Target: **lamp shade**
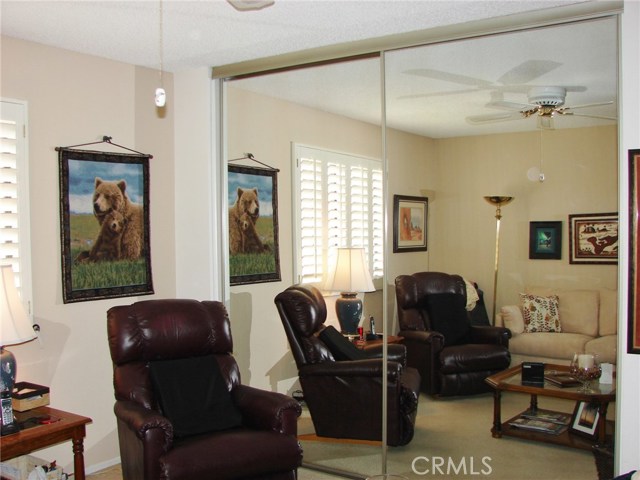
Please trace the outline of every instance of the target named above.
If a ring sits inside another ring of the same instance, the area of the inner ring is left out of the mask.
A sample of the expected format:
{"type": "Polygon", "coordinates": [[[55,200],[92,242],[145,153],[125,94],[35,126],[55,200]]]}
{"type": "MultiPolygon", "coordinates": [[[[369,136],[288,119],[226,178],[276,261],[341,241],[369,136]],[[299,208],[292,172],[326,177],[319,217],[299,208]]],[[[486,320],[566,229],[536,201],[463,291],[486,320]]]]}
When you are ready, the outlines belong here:
{"type": "Polygon", "coordinates": [[[15,285],[13,271],[11,265],[2,265],[0,268],[0,346],[13,345],[18,344],[32,340],[36,337],[31,321],[26,312],[22,303],[15,285]]]}
{"type": "Polygon", "coordinates": [[[375,290],[368,267],[365,260],[364,248],[339,248],[335,268],[331,270],[326,283],[326,290],[345,292],[370,292],[375,290]]]}

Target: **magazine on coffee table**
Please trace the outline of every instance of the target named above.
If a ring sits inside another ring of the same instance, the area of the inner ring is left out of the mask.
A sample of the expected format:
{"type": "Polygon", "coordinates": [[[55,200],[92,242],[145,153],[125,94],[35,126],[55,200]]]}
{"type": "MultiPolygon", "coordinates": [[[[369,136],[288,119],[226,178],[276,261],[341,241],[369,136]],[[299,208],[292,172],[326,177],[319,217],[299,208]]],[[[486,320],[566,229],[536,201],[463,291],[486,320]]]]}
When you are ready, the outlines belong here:
{"type": "Polygon", "coordinates": [[[562,425],[569,425],[571,421],[572,416],[569,414],[558,412],[542,410],[537,410],[534,412],[527,411],[521,414],[521,417],[528,419],[541,421],[546,422],[562,425]]]}
{"type": "Polygon", "coordinates": [[[513,427],[526,430],[535,431],[548,434],[557,435],[567,430],[567,425],[526,418],[521,416],[508,423],[513,427]]]}

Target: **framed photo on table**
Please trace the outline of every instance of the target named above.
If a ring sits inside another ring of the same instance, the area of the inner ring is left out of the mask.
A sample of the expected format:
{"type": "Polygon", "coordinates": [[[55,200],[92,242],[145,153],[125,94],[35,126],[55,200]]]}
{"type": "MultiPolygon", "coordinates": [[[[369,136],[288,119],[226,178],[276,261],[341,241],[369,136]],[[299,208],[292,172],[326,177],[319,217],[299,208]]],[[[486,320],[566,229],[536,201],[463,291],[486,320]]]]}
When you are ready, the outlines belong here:
{"type": "Polygon", "coordinates": [[[421,197],[394,195],[393,224],[393,253],[410,252],[427,251],[427,228],[428,206],[428,198],[421,197]]]}
{"type": "Polygon", "coordinates": [[[539,221],[532,221],[530,225],[529,254],[529,259],[561,259],[562,247],[562,221],[551,221],[547,222],[539,221]]]}
{"type": "Polygon", "coordinates": [[[570,247],[569,251],[571,264],[618,264],[618,213],[613,213],[601,213],[575,214],[569,215],[569,237],[570,247]]]}
{"type": "Polygon", "coordinates": [[[640,284],[638,276],[640,271],[638,237],[639,230],[638,217],[640,213],[639,207],[640,203],[640,174],[639,170],[640,154],[640,149],[629,150],[629,179],[630,183],[629,188],[630,195],[629,208],[629,217],[630,221],[629,232],[629,246],[630,250],[629,261],[629,290],[628,313],[628,330],[627,353],[640,354],[640,284]]]}
{"type": "Polygon", "coordinates": [[[576,403],[570,426],[570,432],[590,438],[596,438],[598,431],[598,427],[600,415],[598,405],[597,403],[591,403],[582,401],[576,403]]]}

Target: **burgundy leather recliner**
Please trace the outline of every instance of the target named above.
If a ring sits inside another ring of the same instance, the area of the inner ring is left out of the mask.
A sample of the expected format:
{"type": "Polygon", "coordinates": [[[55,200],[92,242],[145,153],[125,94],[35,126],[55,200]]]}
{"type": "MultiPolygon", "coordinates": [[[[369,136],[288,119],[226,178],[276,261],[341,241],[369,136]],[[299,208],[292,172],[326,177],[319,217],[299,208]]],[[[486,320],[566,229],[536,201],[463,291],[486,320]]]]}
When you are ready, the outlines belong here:
{"type": "Polygon", "coordinates": [[[490,387],[485,382],[485,378],[509,367],[511,359],[507,344],[512,332],[502,327],[471,325],[470,313],[466,309],[467,298],[466,285],[462,277],[440,272],[421,272],[415,274],[398,276],[395,281],[399,328],[408,352],[407,365],[417,368],[422,378],[421,391],[444,396],[473,394],[490,391],[490,387]]]}
{"type": "Polygon", "coordinates": [[[310,285],[293,285],[277,295],[275,301],[298,369],[298,373],[305,400],[317,435],[323,437],[369,440],[382,440],[382,375],[387,371],[387,444],[392,446],[407,445],[413,437],[421,377],[415,369],[406,367],[406,348],[402,345],[388,345],[388,367],[381,364],[382,350],[380,345],[366,350],[369,358],[336,361],[328,347],[319,337],[324,328],[327,313],[325,301],[319,290],[310,285]]]}
{"type": "Polygon", "coordinates": [[[228,315],[222,302],[168,299],[137,302],[129,306],[117,306],[109,309],[107,316],[108,341],[114,367],[115,413],[117,420],[123,475],[125,480],[158,480],[244,479],[295,480],[303,452],[297,439],[297,419],[301,412],[298,402],[283,394],[258,389],[241,384],[238,366],[232,354],[232,339],[228,315]],[[150,375],[150,362],[188,358],[213,355],[219,367],[218,379],[223,378],[233,403],[241,413],[241,425],[228,429],[178,438],[170,421],[162,414],[150,375]]]}

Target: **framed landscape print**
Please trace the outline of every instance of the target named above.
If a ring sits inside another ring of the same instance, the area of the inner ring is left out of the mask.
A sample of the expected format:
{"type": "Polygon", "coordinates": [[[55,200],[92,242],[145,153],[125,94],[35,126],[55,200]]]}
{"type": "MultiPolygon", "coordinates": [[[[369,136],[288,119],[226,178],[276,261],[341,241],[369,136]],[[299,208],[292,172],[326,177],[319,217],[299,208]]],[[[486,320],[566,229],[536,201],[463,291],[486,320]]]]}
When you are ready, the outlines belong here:
{"type": "Polygon", "coordinates": [[[538,221],[534,221],[530,223],[529,254],[529,259],[561,259],[562,247],[562,221],[556,221],[546,222],[538,221]]]}
{"type": "Polygon", "coordinates": [[[63,298],[65,303],[120,297],[154,294],[152,282],[150,250],[149,207],[149,155],[109,153],[58,147],[59,157],[63,298]]]}
{"type": "Polygon", "coordinates": [[[393,253],[408,252],[427,251],[427,227],[428,205],[428,198],[424,197],[419,197],[394,195],[393,226],[393,253]]]}
{"type": "Polygon", "coordinates": [[[636,354],[640,354],[640,280],[638,277],[640,270],[639,257],[639,248],[638,241],[640,229],[639,221],[640,209],[640,174],[639,170],[640,154],[640,149],[629,150],[629,190],[630,194],[629,205],[629,219],[630,223],[629,228],[629,290],[628,313],[628,330],[627,349],[628,353],[636,354]]]}
{"type": "Polygon", "coordinates": [[[229,256],[230,284],[235,285],[281,281],[279,258],[277,194],[277,170],[235,165],[228,165],[229,239],[229,256]]]}
{"type": "Polygon", "coordinates": [[[591,213],[589,214],[575,214],[569,215],[569,237],[570,247],[569,252],[571,264],[618,264],[618,213],[591,213]]]}
{"type": "Polygon", "coordinates": [[[581,401],[576,403],[570,426],[570,431],[579,435],[594,439],[596,438],[598,431],[598,427],[600,416],[598,404],[581,401]]]}

